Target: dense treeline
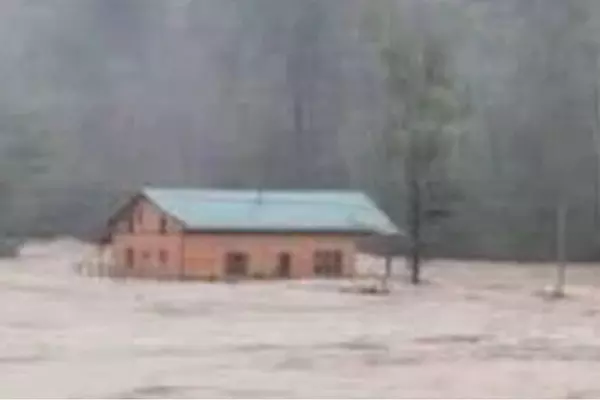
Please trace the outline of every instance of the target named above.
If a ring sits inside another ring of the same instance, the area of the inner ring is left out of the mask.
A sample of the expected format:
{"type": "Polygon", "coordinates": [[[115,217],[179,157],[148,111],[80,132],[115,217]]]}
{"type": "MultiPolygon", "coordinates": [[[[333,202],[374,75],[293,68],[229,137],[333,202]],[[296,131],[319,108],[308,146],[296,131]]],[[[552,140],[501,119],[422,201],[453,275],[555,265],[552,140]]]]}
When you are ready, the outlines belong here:
{"type": "Polygon", "coordinates": [[[0,2],[0,78],[1,226],[7,235],[93,234],[122,197],[147,182],[158,185],[287,188],[351,188],[367,190],[400,225],[409,227],[416,208],[423,217],[422,240],[434,255],[527,259],[553,257],[556,207],[567,204],[570,257],[591,260],[600,256],[597,229],[600,224],[600,129],[599,106],[600,6],[593,0],[458,0],[438,1],[414,0],[7,0],[0,2]]]}

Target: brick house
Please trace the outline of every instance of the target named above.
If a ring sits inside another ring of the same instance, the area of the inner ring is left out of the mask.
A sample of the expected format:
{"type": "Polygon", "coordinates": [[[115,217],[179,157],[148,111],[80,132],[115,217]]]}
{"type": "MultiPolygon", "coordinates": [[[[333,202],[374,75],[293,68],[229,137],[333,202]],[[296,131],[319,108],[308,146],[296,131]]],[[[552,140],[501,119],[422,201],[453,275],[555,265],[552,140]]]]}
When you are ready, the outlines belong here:
{"type": "Polygon", "coordinates": [[[398,230],[365,194],[345,191],[260,191],[146,188],[133,196],[109,221],[104,243],[111,253],[111,275],[134,276],[161,279],[180,279],[283,278],[338,277],[352,275],[353,271],[357,240],[373,234],[393,234],[398,230]]]}

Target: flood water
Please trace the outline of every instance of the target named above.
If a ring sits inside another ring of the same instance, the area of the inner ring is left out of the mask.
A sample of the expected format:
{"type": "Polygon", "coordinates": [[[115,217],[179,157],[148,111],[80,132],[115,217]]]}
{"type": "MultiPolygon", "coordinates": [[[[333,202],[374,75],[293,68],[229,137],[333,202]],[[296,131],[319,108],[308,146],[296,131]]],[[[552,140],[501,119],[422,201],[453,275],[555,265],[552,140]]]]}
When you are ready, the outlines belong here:
{"type": "MultiPolygon", "coordinates": [[[[398,281],[391,296],[366,296],[340,291],[341,282],[268,282],[239,284],[169,283],[111,280],[83,277],[73,273],[73,266],[89,248],[73,240],[30,243],[19,259],[0,261],[0,397],[164,398],[209,397],[225,398],[338,397],[362,398],[383,397],[525,397],[552,398],[600,396],[600,268],[579,265],[570,271],[570,297],[563,301],[548,301],[537,294],[552,279],[552,266],[435,262],[425,270],[430,282],[417,290],[398,281]]],[[[365,257],[362,264],[375,262],[365,257]]]]}

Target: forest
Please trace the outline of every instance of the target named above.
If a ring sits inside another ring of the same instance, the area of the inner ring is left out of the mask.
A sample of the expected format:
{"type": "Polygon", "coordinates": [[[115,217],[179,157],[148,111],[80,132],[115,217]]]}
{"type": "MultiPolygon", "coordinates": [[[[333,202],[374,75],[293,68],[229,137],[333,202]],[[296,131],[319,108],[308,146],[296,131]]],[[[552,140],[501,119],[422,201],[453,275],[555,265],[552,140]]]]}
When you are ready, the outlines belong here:
{"type": "Polygon", "coordinates": [[[5,237],[71,235],[93,238],[122,199],[144,185],[301,189],[351,189],[366,191],[401,227],[412,227],[417,217],[424,227],[419,234],[431,256],[523,260],[555,258],[556,210],[565,208],[568,256],[572,260],[598,260],[600,250],[600,2],[590,0],[5,0],[0,2],[0,153],[0,229],[5,237]]]}

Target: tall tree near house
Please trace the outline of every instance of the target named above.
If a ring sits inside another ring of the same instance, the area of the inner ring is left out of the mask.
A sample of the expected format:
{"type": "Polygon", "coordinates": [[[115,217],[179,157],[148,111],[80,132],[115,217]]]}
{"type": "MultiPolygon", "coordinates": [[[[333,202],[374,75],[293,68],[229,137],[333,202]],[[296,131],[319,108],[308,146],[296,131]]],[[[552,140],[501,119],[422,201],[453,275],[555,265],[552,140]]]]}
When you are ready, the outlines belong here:
{"type": "MultiPolygon", "coordinates": [[[[594,142],[596,167],[595,171],[594,192],[594,222],[596,227],[600,227],[600,85],[596,76],[592,85],[594,94],[593,95],[593,107],[594,121],[593,125],[594,129],[594,142]]],[[[599,71],[599,62],[600,52],[597,46],[594,46],[590,54],[594,68],[594,70],[599,71]]]]}
{"type": "Polygon", "coordinates": [[[471,35],[478,49],[471,49],[460,58],[462,72],[477,75],[476,80],[469,78],[476,92],[474,119],[482,126],[465,139],[470,149],[463,159],[463,173],[469,196],[464,225],[469,248],[479,248],[485,256],[553,260],[556,252],[557,203],[568,203],[569,256],[585,260],[597,256],[598,242],[594,243],[593,212],[598,213],[598,147],[592,143],[594,126],[597,130],[595,82],[598,78],[595,49],[599,35],[588,30],[598,22],[598,2],[594,0],[560,0],[481,2],[467,1],[464,8],[476,16],[477,26],[471,35]],[[556,193],[565,196],[561,201],[556,193]]]}
{"type": "Polygon", "coordinates": [[[527,246],[527,251],[537,247],[550,256],[555,251],[557,270],[554,294],[560,296],[564,293],[566,265],[573,248],[578,252],[591,245],[596,227],[591,216],[597,213],[598,202],[597,187],[598,171],[597,132],[597,89],[595,83],[597,75],[595,35],[590,32],[590,25],[594,2],[582,1],[554,1],[521,2],[520,10],[527,23],[522,27],[516,54],[517,67],[507,86],[512,93],[516,104],[512,107],[524,110],[514,122],[509,152],[512,156],[512,168],[514,175],[509,177],[515,190],[509,207],[513,210],[524,209],[518,231],[532,229],[532,234],[520,241],[527,246]]]}
{"type": "MultiPolygon", "coordinates": [[[[547,131],[555,147],[546,147],[547,156],[555,158],[552,169],[548,170],[545,185],[549,186],[556,209],[556,250],[557,272],[553,295],[561,298],[565,293],[567,264],[568,260],[568,209],[580,207],[576,204],[585,198],[571,182],[580,175],[579,171],[581,167],[579,160],[562,154],[562,148],[570,154],[569,146],[577,136],[584,137],[587,129],[578,126],[577,109],[586,102],[592,105],[593,111],[587,114],[590,119],[594,138],[590,147],[595,149],[596,163],[598,163],[597,137],[598,133],[597,86],[593,83],[588,94],[580,88],[588,82],[578,82],[582,73],[587,81],[589,75],[596,80],[597,68],[597,42],[591,41],[587,31],[589,27],[589,14],[591,3],[581,2],[564,4],[563,22],[544,32],[547,38],[543,47],[546,58],[542,75],[546,80],[549,90],[550,112],[546,117],[547,131]],[[582,70],[577,71],[577,63],[573,63],[572,58],[581,58],[582,70]],[[572,93],[578,93],[582,104],[578,105],[572,93]],[[590,63],[590,55],[595,62],[590,63]]],[[[533,11],[538,15],[543,15],[544,11],[542,3],[533,11]]],[[[595,200],[594,211],[597,211],[598,194],[596,189],[594,195],[595,200]]]]}
{"type": "Polygon", "coordinates": [[[456,123],[464,109],[459,101],[450,70],[450,55],[444,41],[432,32],[420,29],[427,21],[421,20],[413,25],[399,12],[394,2],[378,2],[376,6],[383,7],[377,10],[379,33],[376,41],[384,70],[389,124],[383,137],[390,174],[396,174],[396,170],[400,170],[406,207],[406,220],[409,242],[408,262],[412,284],[421,283],[421,266],[425,241],[424,228],[439,217],[447,216],[449,212],[440,188],[446,186],[445,163],[448,159],[453,141],[457,134],[456,123]]]}

